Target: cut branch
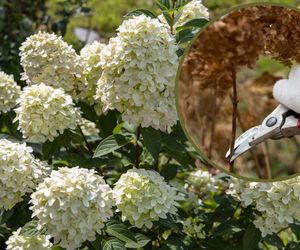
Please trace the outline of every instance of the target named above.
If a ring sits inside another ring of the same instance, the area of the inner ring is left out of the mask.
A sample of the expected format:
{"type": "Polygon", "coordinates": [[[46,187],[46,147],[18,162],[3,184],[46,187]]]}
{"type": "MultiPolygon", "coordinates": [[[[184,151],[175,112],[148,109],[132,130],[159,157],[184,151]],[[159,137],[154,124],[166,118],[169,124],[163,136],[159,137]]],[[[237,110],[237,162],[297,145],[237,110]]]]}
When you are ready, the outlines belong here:
{"type": "MultiPolygon", "coordinates": [[[[238,101],[237,89],[236,76],[236,72],[234,71],[232,71],[232,81],[233,85],[232,88],[233,92],[231,97],[232,101],[232,105],[233,109],[232,114],[232,134],[230,152],[230,159],[232,158],[234,151],[235,142],[237,125],[237,119],[238,101]]],[[[230,162],[230,172],[234,172],[234,162],[230,162]]]]}

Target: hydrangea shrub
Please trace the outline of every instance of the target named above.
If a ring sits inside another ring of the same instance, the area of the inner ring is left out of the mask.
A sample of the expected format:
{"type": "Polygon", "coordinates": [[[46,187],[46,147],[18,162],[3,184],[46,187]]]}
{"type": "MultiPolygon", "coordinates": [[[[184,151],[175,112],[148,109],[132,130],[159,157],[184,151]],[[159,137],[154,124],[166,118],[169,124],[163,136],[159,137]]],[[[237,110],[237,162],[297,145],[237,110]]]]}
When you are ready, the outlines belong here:
{"type": "Polygon", "coordinates": [[[20,49],[21,62],[24,72],[23,81],[18,85],[4,73],[0,75],[0,248],[9,250],[42,249],[200,249],[296,249],[300,247],[299,204],[299,178],[279,183],[250,183],[232,178],[200,164],[201,156],[191,147],[178,122],[175,106],[175,81],[177,68],[186,44],[197,33],[208,17],[208,11],[200,0],[184,1],[158,0],[159,12],[153,13],[147,10],[137,10],[130,13],[107,44],[97,42],[84,46],[79,54],[58,35],[46,32],[37,32],[25,40],[20,49]]]}

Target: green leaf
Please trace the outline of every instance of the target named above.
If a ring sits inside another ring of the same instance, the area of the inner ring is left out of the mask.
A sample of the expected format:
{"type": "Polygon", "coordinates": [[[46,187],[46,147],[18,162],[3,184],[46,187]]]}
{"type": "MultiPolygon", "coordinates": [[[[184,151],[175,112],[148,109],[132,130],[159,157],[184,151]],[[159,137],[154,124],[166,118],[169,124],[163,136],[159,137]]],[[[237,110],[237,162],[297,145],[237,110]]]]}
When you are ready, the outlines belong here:
{"type": "Polygon", "coordinates": [[[299,241],[300,239],[300,225],[295,224],[291,224],[290,227],[292,231],[296,236],[299,241]]]}
{"type": "Polygon", "coordinates": [[[93,157],[95,158],[97,157],[101,157],[108,154],[113,152],[119,149],[124,146],[131,141],[131,137],[118,134],[114,134],[116,135],[111,135],[106,138],[100,142],[100,143],[96,149],[93,157]]]}
{"type": "Polygon", "coordinates": [[[102,138],[105,138],[112,134],[113,134],[113,130],[117,125],[117,118],[119,113],[116,112],[118,111],[111,110],[106,114],[104,114],[99,117],[99,123],[100,133],[102,138]]]}
{"type": "Polygon", "coordinates": [[[163,166],[161,171],[160,172],[160,173],[167,181],[172,179],[176,177],[178,169],[178,165],[173,164],[169,164],[164,166],[163,166]]]}
{"type": "Polygon", "coordinates": [[[142,234],[137,233],[137,234],[134,235],[136,240],[136,242],[130,242],[126,243],[125,247],[126,246],[128,248],[135,248],[133,249],[141,248],[147,245],[150,241],[150,239],[146,236],[142,234]]]}
{"type": "Polygon", "coordinates": [[[61,136],[58,137],[53,140],[55,141],[49,142],[51,141],[47,141],[43,144],[42,149],[43,155],[43,159],[46,160],[50,158],[54,155],[55,155],[59,152],[61,145],[61,136]]]}
{"type": "Polygon", "coordinates": [[[64,250],[64,249],[57,245],[56,245],[52,247],[51,250],[64,250]]]}
{"type": "Polygon", "coordinates": [[[1,225],[0,226],[0,238],[5,238],[5,235],[10,233],[10,229],[5,225],[7,224],[3,224],[1,225]]]}
{"type": "Polygon", "coordinates": [[[143,137],[143,143],[144,145],[150,153],[151,155],[154,159],[156,162],[158,159],[158,157],[160,152],[162,140],[160,131],[154,129],[150,127],[151,128],[143,128],[141,129],[141,133],[143,137]]]}
{"type": "Polygon", "coordinates": [[[182,44],[187,42],[193,39],[195,35],[194,31],[192,30],[194,29],[185,29],[181,31],[176,34],[176,41],[178,44],[182,44]]]}
{"type": "Polygon", "coordinates": [[[167,246],[169,249],[174,250],[183,249],[184,246],[183,239],[175,236],[170,236],[167,240],[162,243],[167,246]]]}
{"type": "Polygon", "coordinates": [[[227,235],[225,234],[231,235],[238,232],[242,231],[242,230],[235,222],[231,221],[226,221],[222,223],[214,230],[213,234],[216,235],[227,235]]]}
{"type": "Polygon", "coordinates": [[[208,20],[203,18],[195,18],[197,19],[193,19],[187,22],[182,26],[179,27],[175,30],[179,30],[189,28],[201,28],[207,24],[208,22],[208,20]]]}
{"type": "Polygon", "coordinates": [[[107,240],[103,240],[102,242],[103,246],[102,245],[103,250],[126,250],[126,248],[123,242],[119,240],[116,238],[112,237],[107,240]]]}
{"type": "Polygon", "coordinates": [[[99,250],[102,249],[102,241],[101,237],[102,238],[101,236],[97,234],[96,239],[95,241],[91,242],[91,244],[95,250],[99,250]]]}
{"type": "Polygon", "coordinates": [[[169,12],[165,11],[163,11],[163,15],[169,26],[173,25],[172,17],[171,16],[169,12]]]}
{"type": "Polygon", "coordinates": [[[175,219],[177,219],[172,215],[167,215],[168,218],[166,219],[160,219],[159,222],[160,225],[168,229],[171,229],[175,231],[180,231],[180,228],[178,224],[177,224],[175,219]]]}
{"type": "Polygon", "coordinates": [[[155,2],[158,8],[162,10],[163,11],[165,11],[169,9],[161,2],[163,1],[157,0],[155,2]]]}
{"type": "Polygon", "coordinates": [[[157,16],[152,12],[148,10],[142,9],[136,9],[138,10],[134,10],[128,13],[126,16],[134,16],[145,15],[152,18],[157,18],[157,16]]]}
{"type": "Polygon", "coordinates": [[[1,211],[0,209],[0,224],[7,223],[9,220],[13,215],[14,211],[13,209],[9,210],[5,211],[7,210],[2,209],[1,211]]]}
{"type": "Polygon", "coordinates": [[[167,10],[171,8],[172,4],[171,1],[173,0],[157,0],[156,3],[158,7],[162,10],[167,10]]]}
{"type": "Polygon", "coordinates": [[[284,246],[284,244],[278,235],[274,233],[275,234],[269,235],[268,235],[262,239],[265,241],[265,242],[273,246],[275,246],[279,249],[282,249],[284,246]]]}
{"type": "Polygon", "coordinates": [[[300,243],[293,242],[289,242],[285,248],[283,249],[288,250],[300,250],[300,243]]]}
{"type": "Polygon", "coordinates": [[[121,123],[119,123],[113,130],[113,134],[120,134],[122,130],[123,126],[124,128],[125,123],[123,122],[121,123]]]}
{"type": "Polygon", "coordinates": [[[94,109],[89,105],[85,103],[81,102],[79,102],[78,105],[79,106],[81,111],[82,111],[82,116],[87,119],[91,121],[96,122],[98,116],[97,115],[94,109]]]}
{"type": "Polygon", "coordinates": [[[182,153],[186,151],[185,148],[185,146],[175,140],[174,139],[172,136],[165,134],[163,134],[162,139],[162,143],[167,147],[173,151],[176,151],[182,153]]]}
{"type": "Polygon", "coordinates": [[[252,224],[248,226],[244,234],[243,239],[243,250],[252,250],[257,249],[258,243],[260,242],[261,238],[261,234],[259,230],[253,225],[252,224]]]}
{"type": "Polygon", "coordinates": [[[109,222],[106,226],[106,231],[108,234],[117,238],[120,240],[124,241],[126,243],[137,243],[137,242],[133,233],[123,224],[113,222],[109,222]]]}
{"type": "Polygon", "coordinates": [[[39,235],[45,233],[46,230],[45,229],[39,230],[37,228],[38,222],[37,220],[33,220],[31,221],[30,221],[23,226],[21,230],[20,234],[24,236],[34,236],[39,235]]]}

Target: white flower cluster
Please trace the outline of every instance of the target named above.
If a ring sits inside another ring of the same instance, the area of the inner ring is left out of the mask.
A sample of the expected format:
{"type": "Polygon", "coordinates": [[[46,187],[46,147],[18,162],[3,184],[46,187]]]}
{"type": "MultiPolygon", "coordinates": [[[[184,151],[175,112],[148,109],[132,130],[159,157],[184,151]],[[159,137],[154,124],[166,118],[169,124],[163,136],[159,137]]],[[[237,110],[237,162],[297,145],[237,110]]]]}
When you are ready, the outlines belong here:
{"type": "Polygon", "coordinates": [[[249,206],[253,206],[258,212],[254,221],[255,226],[260,229],[263,237],[269,234],[276,233],[281,229],[286,227],[290,224],[300,220],[300,212],[298,208],[300,201],[300,176],[292,179],[284,181],[270,183],[252,182],[247,182],[242,180],[234,179],[230,186],[229,194],[230,194],[236,199],[241,202],[242,206],[246,207],[249,206]]]}
{"type": "Polygon", "coordinates": [[[191,185],[193,189],[195,189],[200,192],[204,194],[206,194],[212,192],[216,190],[217,182],[217,180],[207,171],[205,171],[200,169],[198,170],[193,172],[192,171],[188,177],[187,182],[191,185]]]}
{"type": "Polygon", "coordinates": [[[65,91],[76,99],[81,92],[86,88],[86,81],[82,75],[84,65],[81,63],[81,59],[73,48],[63,41],[62,37],[58,37],[57,35],[43,32],[39,32],[27,38],[20,48],[21,64],[24,70],[22,78],[24,80],[30,85],[43,83],[50,86],[63,88],[65,91]]]}
{"type": "MultiPolygon", "coordinates": [[[[207,8],[203,5],[201,0],[192,0],[183,7],[182,10],[181,15],[177,22],[175,23],[174,27],[175,29],[178,27],[182,26],[189,21],[196,19],[202,18],[209,19],[209,13],[207,8]]],[[[161,14],[158,18],[162,23],[167,24],[167,22],[164,16],[162,15],[161,14]]]]}
{"type": "Polygon", "coordinates": [[[41,182],[44,177],[46,177],[49,171],[49,168],[45,166],[42,162],[34,158],[32,154],[32,148],[26,146],[26,144],[21,144],[10,141],[6,139],[0,139],[0,198],[1,202],[0,205],[0,209],[3,208],[7,210],[10,209],[19,202],[22,201],[23,197],[26,193],[31,193],[36,187],[39,182],[41,182]]]}
{"type": "Polygon", "coordinates": [[[123,120],[135,125],[141,125],[143,127],[151,127],[164,131],[169,130],[177,122],[177,117],[175,103],[175,81],[178,64],[178,59],[176,52],[178,48],[173,37],[167,27],[155,19],[142,15],[137,16],[125,21],[119,28],[117,37],[111,39],[109,43],[102,51],[99,65],[103,70],[101,77],[98,82],[97,92],[96,97],[101,100],[104,106],[104,111],[111,109],[116,109],[122,113],[123,120]]]}
{"type": "Polygon", "coordinates": [[[183,232],[187,235],[193,238],[198,239],[205,239],[206,235],[206,233],[204,230],[205,224],[201,222],[201,221],[199,218],[195,217],[196,218],[189,217],[182,223],[183,225],[183,232]]]}
{"type": "Polygon", "coordinates": [[[77,109],[74,106],[71,96],[67,95],[61,88],[55,89],[44,84],[34,85],[29,87],[25,87],[20,97],[17,102],[18,102],[19,107],[15,109],[16,115],[15,121],[19,121],[19,129],[23,134],[23,136],[33,142],[44,142],[47,140],[53,141],[55,137],[56,137],[66,129],[73,129],[76,127],[76,123],[79,113],[77,109]]]}
{"type": "Polygon", "coordinates": [[[6,242],[7,246],[6,250],[51,250],[53,245],[50,241],[50,236],[42,235],[25,236],[20,234],[21,233],[21,229],[20,227],[17,231],[13,232],[13,233],[6,242]]]}
{"type": "Polygon", "coordinates": [[[112,207],[114,204],[112,193],[110,188],[100,176],[93,170],[82,169],[78,167],[72,168],[61,168],[56,171],[52,171],[50,177],[45,179],[37,188],[36,192],[31,195],[31,209],[33,213],[39,220],[39,228],[43,227],[47,229],[49,234],[54,237],[55,242],[59,242],[60,246],[68,249],[77,249],[85,240],[94,241],[96,233],[100,233],[105,223],[113,214],[112,207]]]}
{"type": "Polygon", "coordinates": [[[19,96],[21,92],[21,89],[14,80],[13,75],[8,75],[0,70],[0,115],[2,112],[5,113],[11,110],[16,105],[16,101],[19,96]]]}
{"type": "Polygon", "coordinates": [[[80,118],[79,123],[80,126],[84,135],[87,136],[98,136],[99,132],[100,132],[98,128],[97,128],[95,123],[84,118],[80,118]]]}
{"type": "Polygon", "coordinates": [[[209,13],[207,8],[203,5],[201,0],[192,0],[183,7],[181,16],[180,17],[176,24],[177,27],[184,25],[187,22],[193,19],[200,18],[210,19],[209,18],[209,13]]]}
{"type": "Polygon", "coordinates": [[[176,206],[180,205],[176,202],[181,199],[177,194],[177,190],[173,187],[169,186],[164,180],[164,178],[154,171],[142,169],[131,169],[120,177],[113,190],[115,200],[118,209],[121,213],[123,221],[128,220],[133,225],[139,228],[145,227],[150,229],[153,225],[152,221],[156,221],[161,218],[166,219],[168,214],[175,214],[177,210],[176,206]]]}
{"type": "MultiPolygon", "coordinates": [[[[83,73],[87,80],[88,84],[87,90],[83,93],[83,97],[81,97],[91,105],[95,104],[95,99],[94,97],[96,93],[96,88],[97,82],[100,77],[102,73],[102,69],[98,65],[100,61],[100,59],[101,51],[104,49],[105,45],[97,41],[95,41],[91,44],[89,44],[82,48],[80,55],[81,61],[85,64],[83,73]]],[[[100,114],[102,108],[100,103],[99,102],[95,108],[98,114],[100,114]]]]}

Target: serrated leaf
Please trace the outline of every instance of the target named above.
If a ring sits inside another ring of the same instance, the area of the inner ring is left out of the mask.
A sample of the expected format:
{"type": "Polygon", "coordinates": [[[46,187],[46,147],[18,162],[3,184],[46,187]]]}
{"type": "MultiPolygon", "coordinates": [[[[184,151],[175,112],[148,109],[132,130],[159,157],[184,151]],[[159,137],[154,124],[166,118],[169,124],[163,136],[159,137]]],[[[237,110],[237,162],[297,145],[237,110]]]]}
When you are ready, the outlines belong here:
{"type": "Polygon", "coordinates": [[[261,234],[259,230],[253,225],[252,224],[248,226],[244,234],[243,239],[243,250],[252,250],[257,249],[258,243],[260,242],[261,238],[261,234]]]}
{"type": "Polygon", "coordinates": [[[101,157],[108,154],[113,152],[119,149],[124,146],[131,141],[131,138],[128,136],[117,134],[113,135],[111,135],[106,138],[102,141],[100,143],[96,149],[93,157],[95,158],[97,157],[101,157]]]}
{"type": "Polygon", "coordinates": [[[148,10],[142,9],[136,9],[138,10],[134,10],[128,13],[126,16],[134,16],[145,15],[149,17],[154,18],[154,19],[158,17],[152,12],[148,10]]]}
{"type": "Polygon", "coordinates": [[[112,237],[107,240],[103,240],[103,247],[102,245],[103,250],[126,250],[126,248],[123,242],[119,240],[116,238],[112,237]]]}
{"type": "Polygon", "coordinates": [[[142,127],[141,132],[143,139],[143,143],[155,161],[159,160],[158,159],[159,154],[160,152],[162,139],[161,141],[161,135],[160,131],[156,130],[152,128],[143,128],[142,127]]]}
{"type": "Polygon", "coordinates": [[[150,241],[150,239],[146,236],[142,234],[137,233],[137,234],[134,235],[136,240],[136,242],[130,242],[126,243],[125,247],[126,246],[128,248],[135,248],[133,249],[141,248],[147,245],[150,241]]]}
{"type": "Polygon", "coordinates": [[[124,241],[126,243],[137,243],[137,242],[133,233],[123,224],[112,222],[106,224],[106,232],[110,235],[115,237],[120,240],[124,241]]]}

